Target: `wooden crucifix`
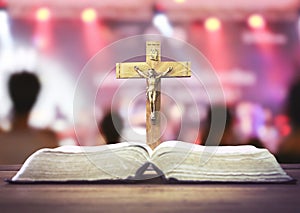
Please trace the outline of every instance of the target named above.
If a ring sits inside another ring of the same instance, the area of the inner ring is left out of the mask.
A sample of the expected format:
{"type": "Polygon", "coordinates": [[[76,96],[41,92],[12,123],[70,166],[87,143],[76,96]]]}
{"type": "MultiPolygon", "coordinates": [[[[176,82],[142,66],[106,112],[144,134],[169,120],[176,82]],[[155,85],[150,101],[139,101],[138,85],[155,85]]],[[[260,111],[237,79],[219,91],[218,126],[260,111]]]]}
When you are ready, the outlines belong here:
{"type": "Polygon", "coordinates": [[[160,144],[161,132],[161,126],[160,122],[161,118],[160,111],[160,100],[161,78],[166,77],[191,77],[191,63],[189,62],[161,61],[161,50],[159,41],[146,41],[146,62],[139,62],[117,63],[116,66],[116,78],[146,78],[147,85],[147,89],[146,96],[147,94],[146,109],[146,126],[147,144],[153,149],[160,144]]]}

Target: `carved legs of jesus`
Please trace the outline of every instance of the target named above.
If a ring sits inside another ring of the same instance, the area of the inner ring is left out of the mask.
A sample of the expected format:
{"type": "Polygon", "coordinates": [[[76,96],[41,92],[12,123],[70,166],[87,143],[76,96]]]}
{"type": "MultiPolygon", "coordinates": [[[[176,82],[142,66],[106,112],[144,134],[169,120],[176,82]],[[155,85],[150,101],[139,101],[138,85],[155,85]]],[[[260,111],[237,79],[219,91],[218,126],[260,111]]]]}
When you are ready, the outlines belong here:
{"type": "Polygon", "coordinates": [[[154,122],[156,118],[155,113],[156,109],[155,107],[156,101],[156,97],[157,95],[155,90],[153,91],[148,91],[147,96],[149,100],[150,104],[150,110],[151,112],[150,117],[151,121],[153,121],[154,122]]]}

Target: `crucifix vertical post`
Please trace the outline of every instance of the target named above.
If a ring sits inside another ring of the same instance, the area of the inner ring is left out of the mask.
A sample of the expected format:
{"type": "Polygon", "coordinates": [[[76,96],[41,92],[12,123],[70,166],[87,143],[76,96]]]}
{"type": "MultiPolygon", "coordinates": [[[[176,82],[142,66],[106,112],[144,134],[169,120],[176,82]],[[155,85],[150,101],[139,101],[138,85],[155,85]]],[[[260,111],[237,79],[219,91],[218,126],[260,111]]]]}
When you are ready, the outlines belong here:
{"type": "MultiPolygon", "coordinates": [[[[150,101],[148,97],[146,100],[146,134],[147,144],[152,148],[154,148],[160,144],[161,140],[161,116],[160,111],[161,101],[161,97],[160,93],[161,89],[161,78],[157,79],[156,89],[156,93],[155,110],[155,121],[151,120],[151,104],[154,104],[152,103],[150,101]]],[[[161,51],[160,42],[156,42],[152,41],[153,42],[146,42],[146,63],[149,64],[151,69],[155,69],[156,65],[161,62],[161,51]]]]}
{"type": "Polygon", "coordinates": [[[161,78],[166,77],[191,77],[191,72],[190,68],[192,63],[188,62],[161,61],[161,49],[159,41],[147,41],[146,44],[146,62],[139,62],[117,63],[116,66],[116,78],[146,78],[147,87],[146,112],[146,124],[147,144],[153,149],[160,144],[161,134],[161,116],[160,112],[161,92],[161,78]]]}

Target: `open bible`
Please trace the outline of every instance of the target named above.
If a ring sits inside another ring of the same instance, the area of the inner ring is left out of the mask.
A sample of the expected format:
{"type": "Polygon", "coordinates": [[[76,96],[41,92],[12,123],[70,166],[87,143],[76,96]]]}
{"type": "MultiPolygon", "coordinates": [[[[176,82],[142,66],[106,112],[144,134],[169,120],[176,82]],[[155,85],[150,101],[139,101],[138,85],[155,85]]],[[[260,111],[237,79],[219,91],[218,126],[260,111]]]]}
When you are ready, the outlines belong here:
{"type": "Polygon", "coordinates": [[[138,181],[156,177],[161,177],[163,181],[174,183],[175,182],[256,182],[268,182],[272,183],[283,182],[289,182],[294,179],[287,175],[277,162],[274,156],[267,149],[259,149],[249,145],[241,146],[204,146],[177,141],[168,141],[161,144],[152,151],[146,144],[132,143],[122,143],[109,145],[88,147],[70,146],[65,146],[52,149],[46,148],[40,150],[31,155],[25,162],[16,175],[12,178],[11,182],[15,183],[30,182],[66,182],[123,181],[138,181]]]}

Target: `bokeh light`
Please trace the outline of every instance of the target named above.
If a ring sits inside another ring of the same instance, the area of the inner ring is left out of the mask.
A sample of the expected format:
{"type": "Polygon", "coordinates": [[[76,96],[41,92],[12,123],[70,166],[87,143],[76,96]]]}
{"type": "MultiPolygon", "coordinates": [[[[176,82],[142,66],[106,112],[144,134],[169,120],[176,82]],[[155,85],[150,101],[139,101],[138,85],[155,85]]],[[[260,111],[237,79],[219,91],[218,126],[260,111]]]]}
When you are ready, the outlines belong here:
{"type": "Polygon", "coordinates": [[[36,19],[39,21],[46,21],[50,19],[51,13],[49,9],[45,7],[41,7],[43,8],[39,8],[36,12],[36,19]]]}
{"type": "Polygon", "coordinates": [[[250,27],[254,29],[260,29],[264,28],[266,23],[265,24],[265,20],[261,15],[255,14],[254,14],[250,16],[249,15],[248,22],[249,27],[250,27]]]}
{"type": "Polygon", "coordinates": [[[97,11],[96,13],[95,9],[91,8],[86,8],[88,9],[84,9],[82,12],[81,17],[82,21],[87,23],[94,22],[96,20],[97,16],[97,11]]]}
{"type": "Polygon", "coordinates": [[[214,17],[209,17],[211,18],[206,19],[204,23],[205,28],[209,31],[216,31],[220,30],[221,26],[221,24],[220,20],[214,17]]]}

